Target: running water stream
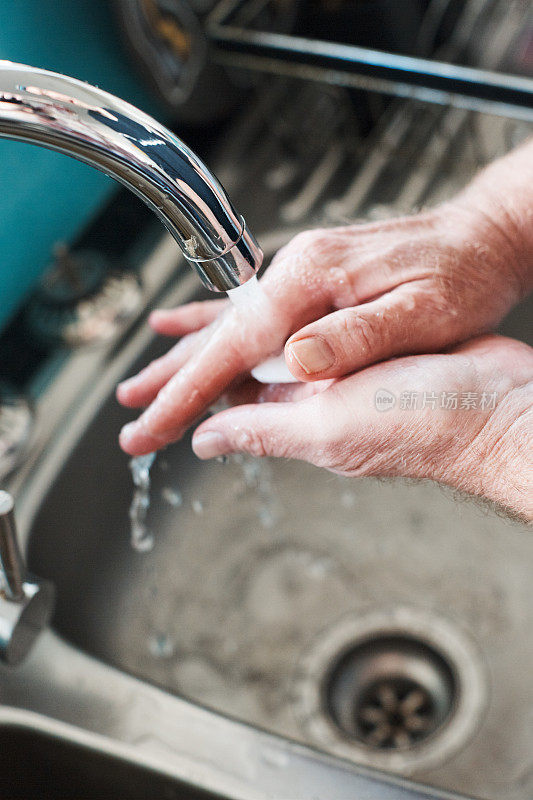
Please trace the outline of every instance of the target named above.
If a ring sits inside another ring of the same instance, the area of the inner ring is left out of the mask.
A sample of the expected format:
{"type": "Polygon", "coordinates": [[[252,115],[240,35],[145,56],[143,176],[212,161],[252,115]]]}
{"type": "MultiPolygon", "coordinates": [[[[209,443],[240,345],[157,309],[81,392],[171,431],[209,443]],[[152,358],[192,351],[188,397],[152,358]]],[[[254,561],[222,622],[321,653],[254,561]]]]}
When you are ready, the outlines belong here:
{"type": "Polygon", "coordinates": [[[152,532],[146,524],[146,519],[150,503],[150,469],[157,454],[153,452],[148,454],[132,458],[129,463],[135,489],[129,511],[131,527],[130,532],[132,548],[138,552],[144,553],[152,550],[154,546],[154,537],[152,532]]]}
{"type": "MultiPolygon", "coordinates": [[[[250,371],[253,377],[258,381],[262,383],[290,383],[297,382],[297,380],[288,369],[283,353],[269,358],[250,371]]],[[[227,291],[228,298],[236,308],[241,308],[248,307],[250,304],[259,305],[264,302],[265,296],[256,276],[255,275],[245,283],[233,289],[227,291]]]]}
{"type": "MultiPolygon", "coordinates": [[[[150,552],[154,546],[154,536],[146,522],[150,501],[150,469],[157,454],[153,452],[145,455],[132,458],[129,463],[134,485],[134,492],[129,512],[131,526],[130,531],[131,547],[141,553],[150,552]]],[[[283,353],[269,358],[250,371],[254,378],[262,383],[292,383],[297,381],[287,368],[283,353]]],[[[265,296],[255,275],[244,284],[227,292],[229,299],[236,308],[248,307],[252,304],[259,306],[265,302],[265,296]]],[[[170,504],[178,508],[182,502],[181,493],[165,487],[163,497],[170,504]]],[[[268,523],[268,528],[273,522],[274,518],[268,505],[263,504],[264,525],[268,523]]],[[[193,500],[194,513],[201,514],[203,510],[201,500],[193,500]]],[[[246,479],[246,470],[243,471],[246,479]]]]}

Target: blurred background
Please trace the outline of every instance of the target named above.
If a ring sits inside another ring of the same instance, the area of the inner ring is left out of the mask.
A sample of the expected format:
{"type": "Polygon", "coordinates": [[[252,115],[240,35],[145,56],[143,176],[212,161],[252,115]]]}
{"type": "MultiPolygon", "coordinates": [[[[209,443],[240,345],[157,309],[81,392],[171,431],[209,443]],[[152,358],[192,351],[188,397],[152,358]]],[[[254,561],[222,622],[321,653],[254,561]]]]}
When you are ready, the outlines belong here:
{"type": "MultiPolygon", "coordinates": [[[[59,0],[22,0],[0,6],[0,57],[68,74],[99,86],[135,104],[176,128],[194,147],[206,152],[224,137],[223,125],[269,91],[273,80],[256,72],[212,65],[204,24],[215,0],[153,0],[63,3],[59,0]]],[[[516,74],[530,74],[533,57],[528,2],[495,3],[458,0],[405,0],[401,4],[390,0],[279,0],[269,3],[250,0],[237,10],[232,24],[330,41],[345,42],[396,53],[438,57],[451,62],[490,66],[516,74]]],[[[0,235],[2,243],[0,326],[7,325],[53,256],[54,243],[75,241],[118,190],[99,173],[68,158],[30,146],[1,141],[4,189],[0,198],[0,235]],[[23,217],[31,236],[21,243],[17,222],[23,217]]],[[[359,91],[331,92],[321,101],[340,104],[339,114],[328,108],[323,131],[313,130],[301,146],[311,158],[312,147],[320,149],[344,125],[351,125],[359,137],[367,134],[391,99],[359,91]]],[[[285,137],[297,139],[296,129],[306,115],[296,104],[289,110],[280,105],[270,125],[287,128],[285,137]]],[[[321,90],[305,85],[303,91],[317,99],[321,90]]],[[[285,93],[292,95],[289,82],[285,93]]],[[[312,118],[312,105],[306,113],[312,118]]]]}

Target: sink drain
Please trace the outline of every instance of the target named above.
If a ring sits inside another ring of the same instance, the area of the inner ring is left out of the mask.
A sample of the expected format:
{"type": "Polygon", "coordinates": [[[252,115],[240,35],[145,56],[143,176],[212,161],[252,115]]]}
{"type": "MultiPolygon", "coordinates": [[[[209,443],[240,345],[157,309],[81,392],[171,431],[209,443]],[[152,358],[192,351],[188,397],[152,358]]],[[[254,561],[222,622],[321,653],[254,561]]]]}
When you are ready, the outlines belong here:
{"type": "Polygon", "coordinates": [[[325,708],[342,733],[371,747],[386,749],[415,747],[445,723],[454,706],[457,688],[453,671],[440,654],[424,643],[405,634],[394,636],[376,636],[357,645],[341,658],[324,680],[325,708]]]}
{"type": "Polygon", "coordinates": [[[486,681],[478,650],[469,639],[446,620],[410,609],[397,609],[390,612],[373,613],[357,619],[345,619],[321,636],[301,662],[296,680],[295,709],[306,738],[338,755],[366,764],[407,774],[442,763],[471,737],[477,728],[486,700],[486,681]]]}

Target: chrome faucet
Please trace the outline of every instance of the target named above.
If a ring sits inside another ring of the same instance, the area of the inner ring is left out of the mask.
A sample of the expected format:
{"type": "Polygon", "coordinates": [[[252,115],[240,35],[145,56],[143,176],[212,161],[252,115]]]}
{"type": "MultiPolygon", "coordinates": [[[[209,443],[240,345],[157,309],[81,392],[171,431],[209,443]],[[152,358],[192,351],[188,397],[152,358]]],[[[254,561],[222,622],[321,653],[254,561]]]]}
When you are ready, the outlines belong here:
{"type": "Polygon", "coordinates": [[[255,274],[262,262],[263,254],[241,216],[237,214],[221,184],[193,152],[173,133],[148,115],[124,101],[89,84],[55,73],[0,60],[0,136],[32,143],[69,155],[90,165],[121,182],[141,198],[157,215],[172,235],[206,287],[215,291],[225,291],[244,283],[255,274]]]}
{"type": "MultiPolygon", "coordinates": [[[[241,216],[237,214],[222,186],[195,154],[173,133],[148,115],[122,100],[86,83],[55,73],[0,60],[0,136],[36,144],[71,156],[90,165],[121,182],[141,198],[158,216],[172,235],[206,287],[215,291],[225,291],[243,284],[255,275],[262,262],[263,254],[241,216]]],[[[0,490],[0,660],[18,663],[30,648],[39,630],[47,624],[53,605],[53,588],[48,582],[37,580],[26,571],[17,543],[13,500],[10,494],[0,490]]]]}
{"type": "Polygon", "coordinates": [[[17,664],[25,657],[42,628],[46,626],[52,613],[54,602],[54,590],[51,583],[36,578],[26,570],[18,545],[14,514],[14,500],[8,492],[0,490],[0,660],[12,664],[17,664]]]}

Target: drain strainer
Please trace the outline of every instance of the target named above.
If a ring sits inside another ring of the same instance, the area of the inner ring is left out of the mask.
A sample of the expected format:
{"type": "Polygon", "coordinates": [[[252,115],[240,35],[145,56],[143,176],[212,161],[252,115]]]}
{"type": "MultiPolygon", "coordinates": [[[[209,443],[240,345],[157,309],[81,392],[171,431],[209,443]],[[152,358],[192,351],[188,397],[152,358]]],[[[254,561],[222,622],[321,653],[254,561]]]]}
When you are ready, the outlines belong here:
{"type": "Polygon", "coordinates": [[[308,739],[338,755],[366,764],[407,774],[442,763],[471,737],[477,728],[486,700],[486,680],[477,648],[464,634],[442,618],[409,609],[396,609],[389,612],[373,613],[357,619],[345,619],[321,636],[302,661],[296,681],[296,712],[308,739]]]}
{"type": "Polygon", "coordinates": [[[378,635],[357,644],[341,657],[323,681],[325,709],[342,733],[371,747],[386,749],[398,749],[414,747],[436,731],[450,716],[457,692],[454,674],[444,659],[435,649],[406,634],[393,636],[378,635]]]}

